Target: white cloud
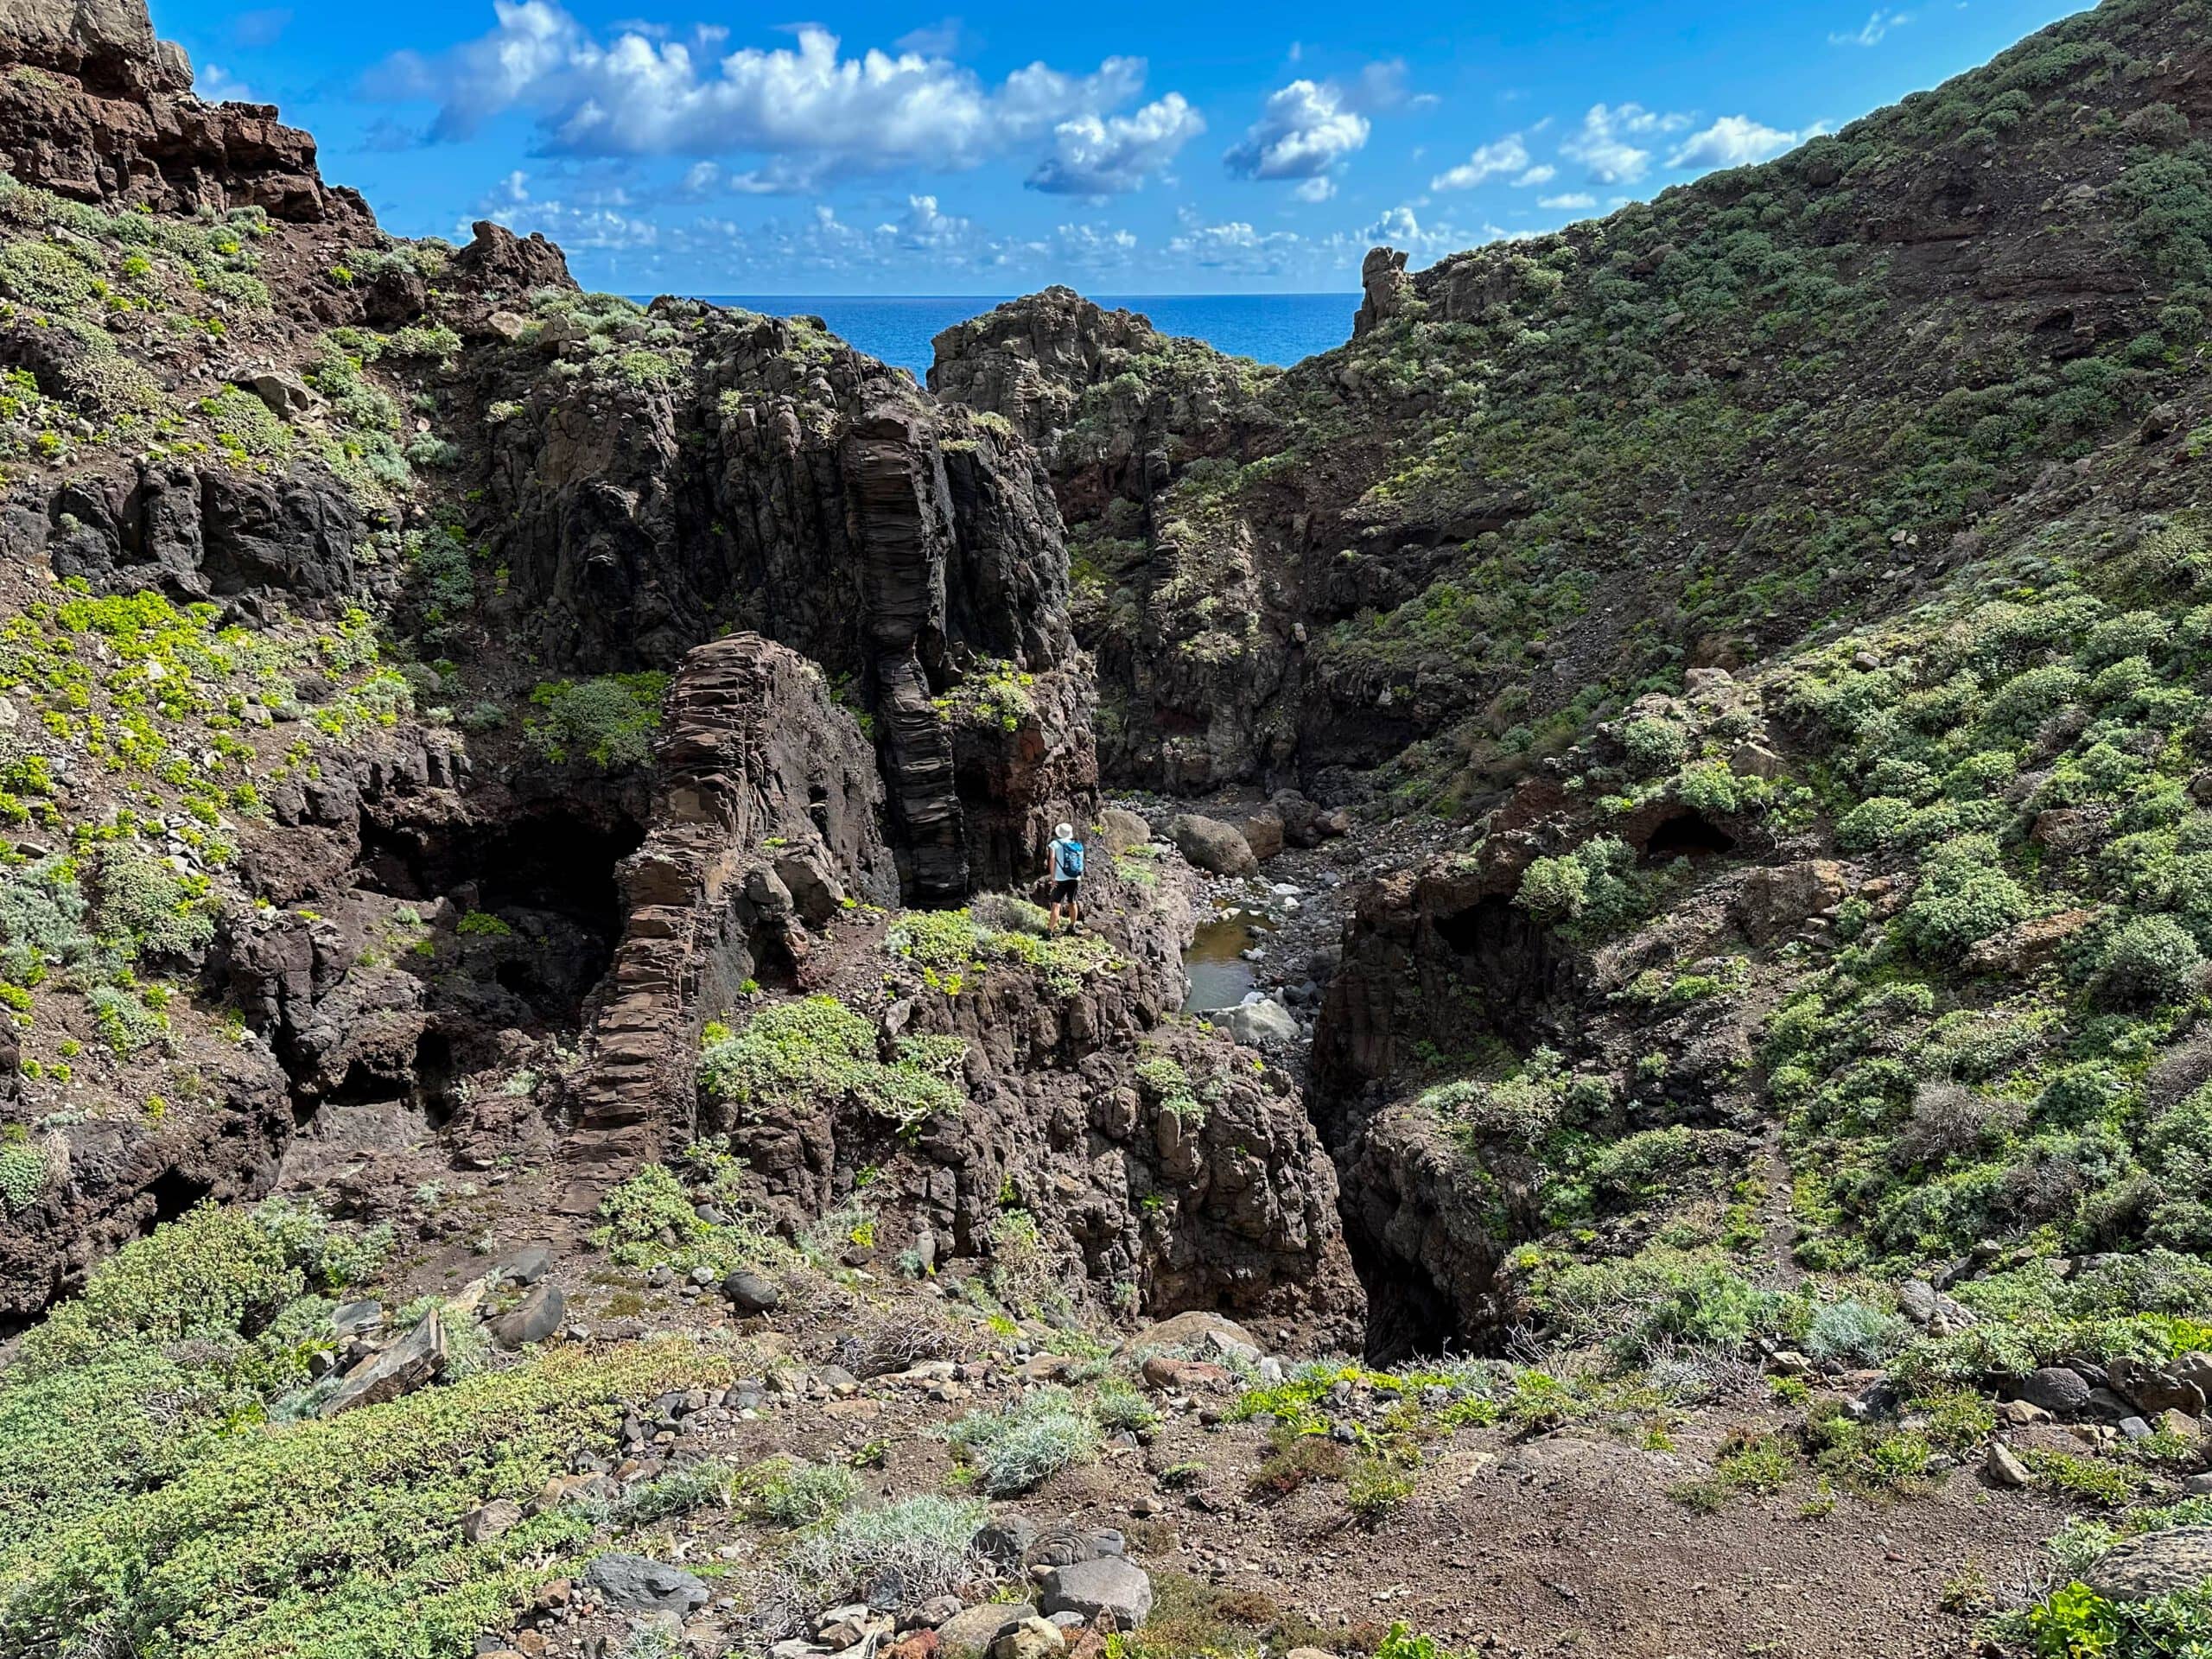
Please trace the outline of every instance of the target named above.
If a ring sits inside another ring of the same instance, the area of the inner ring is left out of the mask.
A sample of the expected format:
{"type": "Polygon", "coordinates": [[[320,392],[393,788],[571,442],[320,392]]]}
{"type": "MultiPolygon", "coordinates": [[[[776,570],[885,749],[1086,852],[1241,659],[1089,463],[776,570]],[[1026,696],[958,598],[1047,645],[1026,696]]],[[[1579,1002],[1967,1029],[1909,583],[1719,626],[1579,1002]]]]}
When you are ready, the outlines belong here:
{"type": "Polygon", "coordinates": [[[1813,132],[1785,131],[1768,127],[1743,115],[1719,118],[1713,125],[1688,137],[1668,158],[1669,168],[1732,168],[1762,162],[1796,146],[1813,132]]]}
{"type": "MultiPolygon", "coordinates": [[[[623,251],[655,249],[661,245],[663,232],[653,220],[621,211],[629,204],[622,191],[589,192],[578,200],[535,199],[527,172],[518,169],[510,172],[479,201],[474,217],[489,217],[520,232],[540,231],[570,251],[623,251]]],[[[472,232],[457,226],[457,238],[465,240],[472,232]]]]}
{"type": "Polygon", "coordinates": [[[1582,192],[1573,192],[1558,195],[1540,198],[1538,205],[1541,208],[1553,211],[1579,211],[1596,208],[1599,200],[1592,194],[1582,192]]]}
{"type": "Polygon", "coordinates": [[[1557,177],[1558,169],[1550,164],[1540,164],[1528,169],[1512,181],[1516,188],[1532,188],[1549,183],[1557,177]]]}
{"type": "Polygon", "coordinates": [[[993,85],[927,48],[940,44],[941,34],[925,34],[906,49],[845,54],[837,35],[814,24],[798,27],[795,47],[725,50],[727,31],[702,26],[680,40],[633,23],[602,41],[553,0],[494,0],[497,28],[435,60],[404,53],[387,61],[365,84],[371,95],[438,103],[431,139],[464,138],[497,114],[521,108],[538,117],[543,153],[596,156],[762,155],[765,165],[730,176],[731,188],[762,191],[801,189],[830,176],[918,166],[959,169],[1043,139],[1067,124],[1103,118],[1142,90],[1146,67],[1141,59],[1109,57],[1088,74],[1069,74],[1037,61],[993,85]]]}
{"type": "Polygon", "coordinates": [[[194,93],[204,101],[213,103],[229,101],[255,102],[251,87],[234,78],[218,64],[208,62],[197,67],[194,73],[194,93]]]}
{"type": "Polygon", "coordinates": [[[1140,245],[1136,236],[1124,228],[1102,228],[1086,224],[1065,224],[1055,227],[1051,251],[1058,259],[1087,269],[1098,270],[1124,269],[1130,265],[1140,245]]]}
{"type": "Polygon", "coordinates": [[[1054,128],[1054,152],[1026,181],[1030,188],[1054,194],[1099,196],[1135,191],[1172,163],[1183,145],[1205,130],[1204,121],[1179,93],[1171,93],[1128,116],[1080,115],[1054,128]]]}
{"type": "Polygon", "coordinates": [[[1187,211],[1183,214],[1184,230],[1167,243],[1167,252],[1204,268],[1253,275],[1278,274],[1305,251],[1304,238],[1293,231],[1262,232],[1244,220],[1205,225],[1187,211]]]}
{"type": "Polygon", "coordinates": [[[1690,125],[1687,116],[1654,112],[1634,102],[1611,107],[1602,103],[1591,107],[1579,129],[1561,143],[1560,154],[1581,165],[1593,181],[1610,185],[1637,182],[1649,172],[1652,151],[1632,140],[1678,131],[1690,125]]]}
{"type": "Polygon", "coordinates": [[[1531,158],[1522,135],[1516,132],[1477,148],[1467,161],[1432,178],[1431,189],[1452,190],[1475,188],[1493,178],[1530,171],[1531,158]]]}
{"type": "Polygon", "coordinates": [[[1852,31],[1833,32],[1827,36],[1831,45],[1871,48],[1879,44],[1892,30],[1908,24],[1911,20],[1911,13],[1878,8],[1859,29],[1852,31]]]}
{"type": "Polygon", "coordinates": [[[1333,83],[1299,79],[1269,95],[1260,118],[1224,157],[1231,174],[1254,180],[1303,180],[1325,175],[1365,144],[1372,129],[1369,118],[1351,106],[1344,89],[1333,83]]]}
{"type": "Polygon", "coordinates": [[[1372,245],[1383,245],[1427,257],[1471,247],[1484,238],[1448,223],[1422,223],[1411,205],[1400,205],[1383,211],[1376,219],[1347,237],[1336,238],[1338,243],[1363,252],[1372,245]]]}
{"type": "Polygon", "coordinates": [[[1337,186],[1335,179],[1328,175],[1320,175],[1304,181],[1294,188],[1293,194],[1299,200],[1315,203],[1331,200],[1336,194],[1337,186]]]}

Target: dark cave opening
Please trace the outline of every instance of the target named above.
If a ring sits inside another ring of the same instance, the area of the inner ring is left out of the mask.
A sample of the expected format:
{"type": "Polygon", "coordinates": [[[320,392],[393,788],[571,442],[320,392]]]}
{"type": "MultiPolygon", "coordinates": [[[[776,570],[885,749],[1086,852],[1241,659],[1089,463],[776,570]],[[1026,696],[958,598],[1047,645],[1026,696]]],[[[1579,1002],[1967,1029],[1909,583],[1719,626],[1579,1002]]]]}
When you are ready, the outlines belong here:
{"type": "Polygon", "coordinates": [[[609,955],[626,917],[615,866],[644,842],[643,829],[625,814],[605,821],[559,807],[541,806],[493,823],[448,823],[407,820],[383,823],[365,815],[362,825],[363,886],[386,895],[420,902],[453,895],[467,900],[470,907],[494,913],[513,907],[560,914],[605,942],[609,955]]]}
{"type": "Polygon", "coordinates": [[[1735,838],[1694,811],[1683,811],[1664,820],[1654,830],[1643,851],[1643,861],[1649,864],[1667,863],[1678,857],[1699,858],[1729,854],[1738,845],[1735,838]]]}
{"type": "Polygon", "coordinates": [[[144,1230],[175,1221],[207,1198],[213,1190],[211,1183],[191,1177],[182,1170],[173,1167],[163,1171],[145,1190],[155,1204],[155,1212],[144,1230]]]}
{"type": "Polygon", "coordinates": [[[1435,1357],[1462,1349],[1457,1310],[1451,1298],[1421,1269],[1347,1228],[1346,1242],[1368,1300],[1363,1353],[1370,1364],[1385,1368],[1417,1357],[1435,1357]]]}

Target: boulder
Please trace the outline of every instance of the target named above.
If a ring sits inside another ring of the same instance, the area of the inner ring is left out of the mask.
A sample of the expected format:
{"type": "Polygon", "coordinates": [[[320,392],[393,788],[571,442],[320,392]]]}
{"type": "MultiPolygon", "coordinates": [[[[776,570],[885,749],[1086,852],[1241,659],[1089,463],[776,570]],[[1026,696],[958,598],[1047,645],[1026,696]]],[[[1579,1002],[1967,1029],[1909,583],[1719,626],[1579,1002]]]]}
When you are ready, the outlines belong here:
{"type": "Polygon", "coordinates": [[[506,1499],[496,1499],[486,1503],[464,1517],[462,1527],[464,1537],[473,1545],[495,1541],[519,1522],[523,1517],[522,1508],[517,1503],[506,1499]]]}
{"type": "Polygon", "coordinates": [[[936,1627],[942,1659],[976,1659],[989,1652],[1001,1633],[1039,1615],[1039,1609],[1033,1604],[987,1603],[965,1609],[936,1627]]]}
{"type": "Polygon", "coordinates": [[[774,1281],[761,1274],[749,1270],[739,1269],[729,1274],[722,1281],[722,1291],[738,1313],[747,1317],[767,1313],[779,1306],[781,1300],[780,1289],[774,1281]]]}
{"type": "Polygon", "coordinates": [[[1296,1041],[1301,1030],[1296,1017],[1287,1005],[1274,999],[1264,997],[1209,1014],[1206,1018],[1221,1026],[1237,1042],[1260,1047],[1277,1046],[1296,1041]]]}
{"type": "Polygon", "coordinates": [[[1757,742],[1746,741],[1738,745],[1729,754],[1730,770],[1739,775],[1771,780],[1780,778],[1786,770],[1786,763],[1777,753],[1757,742]]]}
{"type": "Polygon", "coordinates": [[[308,412],[317,400],[315,393],[296,376],[271,369],[264,369],[248,372],[235,378],[233,384],[253,393],[277,418],[289,420],[308,412]]]}
{"type": "Polygon", "coordinates": [[[380,1301],[373,1299],[362,1299],[340,1304],[334,1309],[331,1318],[333,1328],[341,1335],[359,1334],[373,1331],[383,1325],[385,1310],[380,1301]]]}
{"type": "Polygon", "coordinates": [[[1287,830],[1281,819],[1269,806],[1243,819],[1239,829],[1255,859],[1262,862],[1278,856],[1285,849],[1287,830]]]}
{"type": "Polygon", "coordinates": [[[1099,814],[1095,833],[1109,852],[1118,855],[1135,847],[1148,844],[1152,838],[1150,826],[1141,815],[1123,808],[1107,807],[1099,814]]]}
{"type": "Polygon", "coordinates": [[[1217,820],[1192,814],[1179,815],[1170,826],[1171,836],[1181,854],[1193,865],[1214,874],[1236,878],[1255,874],[1259,866],[1250,846],[1239,829],[1217,820]]]}
{"type": "Polygon", "coordinates": [[[1045,1618],[1033,1617],[1022,1619],[995,1638],[990,1650],[990,1659],[1056,1659],[1065,1651],[1066,1641],[1059,1627],[1045,1618]]]}
{"type": "Polygon", "coordinates": [[[1222,1313],[1194,1308],[1146,1327],[1135,1339],[1135,1345],[1148,1349],[1183,1349],[1197,1352],[1211,1351],[1256,1362],[1264,1351],[1262,1344],[1249,1329],[1222,1313]]]}
{"type": "Polygon", "coordinates": [[[1045,1530],[1023,1554],[1023,1565],[1029,1568],[1064,1567],[1107,1555],[1126,1554],[1128,1541],[1119,1529],[1109,1528],[1087,1528],[1067,1521],[1045,1530]]]}
{"type": "Polygon", "coordinates": [[[1271,797],[1268,810],[1281,824],[1285,842],[1290,846],[1301,849],[1315,847],[1324,837],[1323,810],[1318,804],[1297,791],[1285,789],[1271,797]]]}
{"type": "Polygon", "coordinates": [[[1087,1621],[1109,1616],[1122,1630],[1135,1629],[1145,1623],[1153,1605],[1153,1591],[1148,1574],[1122,1556],[1104,1556],[1052,1570],[1044,1580],[1039,1604],[1046,1614],[1068,1611],[1081,1614],[1087,1621]]]}
{"type": "Polygon", "coordinates": [[[976,1532],[971,1544],[976,1552],[1006,1567],[1021,1564],[1039,1537],[1039,1528],[1027,1517],[1014,1511],[996,1516],[976,1532]]]}
{"type": "Polygon", "coordinates": [[[2120,1543],[2082,1574],[2083,1582],[2098,1594],[2115,1602],[2142,1600],[2200,1588],[2212,1578],[2212,1526],[2190,1526],[2152,1534],[2120,1543]]]}
{"type": "Polygon", "coordinates": [[[1984,1472],[1993,1484],[2008,1488],[2022,1488],[2029,1484],[2031,1478],[2029,1471],[2017,1455],[2003,1441],[1992,1441],[1985,1459],[1984,1472]]]}
{"type": "Polygon", "coordinates": [[[585,1571],[582,1586],[605,1605],[624,1611],[669,1611],[683,1618],[709,1601],[710,1594],[703,1582],[680,1568],[639,1555],[614,1552],[597,1557],[585,1571]]]}
{"type": "Polygon", "coordinates": [[[1224,1366],[1210,1363],[1180,1359],[1162,1354],[1147,1355],[1141,1370],[1145,1381],[1154,1388],[1186,1392],[1199,1390],[1224,1390],[1232,1384],[1232,1374],[1224,1366]]]}
{"type": "Polygon", "coordinates": [[[519,1248],[499,1259],[493,1270],[497,1276],[512,1283],[527,1287],[534,1285],[551,1268],[552,1256],[548,1246],[534,1245],[519,1248]]]}
{"type": "Polygon", "coordinates": [[[788,892],[800,918],[810,927],[820,929],[834,919],[842,910],[846,896],[841,884],[818,854],[810,851],[783,853],[776,861],[775,873],[788,892]]]}
{"type": "Polygon", "coordinates": [[[2056,1417],[2068,1417],[2082,1409],[2088,1401],[2090,1391],[2089,1384],[2073,1370],[2062,1367],[2044,1367],[2031,1373],[2020,1382],[2018,1397],[2056,1417]]]}
{"type": "Polygon", "coordinates": [[[2111,1389],[2148,1418],[2174,1410],[2193,1419],[2206,1409],[2206,1397],[2202,1387],[2196,1382],[2174,1374],[2174,1368],[2154,1367],[2125,1355],[2112,1361],[2107,1370],[2111,1389]]]}
{"type": "Polygon", "coordinates": [[[1969,972],[2021,977],[2047,963],[2056,956],[2061,945],[2098,919],[2098,911],[2077,908],[2024,921],[1974,945],[1966,954],[1963,964],[1969,972]]]}
{"type": "Polygon", "coordinates": [[[565,1294],[559,1286],[549,1281],[536,1284],[514,1309],[490,1322],[493,1337],[504,1347],[513,1350],[546,1340],[560,1329],[565,1317],[565,1294]]]}
{"type": "Polygon", "coordinates": [[[435,1311],[425,1317],[399,1342],[367,1357],[348,1373],[338,1389],[324,1401],[319,1414],[327,1419],[361,1407],[386,1402],[432,1383],[445,1367],[446,1348],[442,1323],[435,1311]]]}
{"type": "Polygon", "coordinates": [[[1836,906],[1849,892],[1842,864],[1828,860],[1804,860],[1788,864],[1754,869],[1745,879],[1732,906],[1733,917],[1752,944],[1764,945],[1793,933],[1808,919],[1836,906]]]}

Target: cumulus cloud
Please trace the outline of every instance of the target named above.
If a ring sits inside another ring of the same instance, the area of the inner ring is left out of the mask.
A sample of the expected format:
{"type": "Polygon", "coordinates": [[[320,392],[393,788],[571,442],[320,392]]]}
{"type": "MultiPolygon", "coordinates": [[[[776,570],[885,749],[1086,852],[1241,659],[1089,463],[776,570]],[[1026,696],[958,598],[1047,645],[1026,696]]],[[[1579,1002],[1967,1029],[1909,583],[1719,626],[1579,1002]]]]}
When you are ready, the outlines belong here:
{"type": "Polygon", "coordinates": [[[1300,199],[1316,202],[1329,199],[1345,161],[1366,145],[1372,130],[1372,115],[1407,102],[1404,64],[1394,60],[1369,65],[1349,82],[1298,78],[1269,95],[1258,118],[1224,155],[1224,164],[1233,175],[1249,180],[1294,181],[1300,199]]]}
{"type": "Polygon", "coordinates": [[[1304,238],[1294,232],[1262,232],[1245,220],[1206,224],[1185,213],[1183,230],[1167,243],[1167,252],[1205,269],[1252,275],[1277,275],[1304,252],[1304,238]]]}
{"type": "MultiPolygon", "coordinates": [[[[519,232],[540,231],[570,251],[618,252],[658,249],[664,239],[661,227],[651,218],[626,211],[632,204],[621,190],[587,191],[572,198],[537,198],[527,171],[512,170],[480,200],[474,217],[492,218],[519,232]]],[[[466,241],[472,233],[466,227],[456,227],[456,239],[466,241]]]]}
{"type": "Polygon", "coordinates": [[[1344,157],[1364,147],[1372,129],[1368,117],[1350,107],[1342,88],[1333,84],[1299,79],[1269,95],[1259,118],[1224,156],[1230,173],[1252,180],[1302,180],[1325,175],[1344,157]]]}
{"type": "Polygon", "coordinates": [[[1053,132],[1054,152],[1027,179],[1027,188],[1048,193],[1095,197],[1135,191],[1171,164],[1184,144],[1205,130],[1204,121],[1180,94],[1173,92],[1128,116],[1080,115],[1057,125],[1053,132]]]}
{"type": "Polygon", "coordinates": [[[1649,173],[1653,152],[1637,141],[1681,130],[1690,124],[1688,116],[1655,112],[1634,102],[1611,106],[1600,103],[1590,108],[1578,130],[1560,143],[1560,154],[1582,166],[1592,181],[1607,185],[1637,183],[1649,173]]]}
{"type": "Polygon", "coordinates": [[[1669,168],[1732,168],[1762,162],[1796,146],[1815,131],[1786,131],[1768,127],[1743,115],[1719,118],[1713,124],[1690,136],[1668,157],[1669,168]]]}
{"type": "Polygon", "coordinates": [[[1340,245],[1360,251],[1377,245],[1384,245],[1412,253],[1431,256],[1470,247],[1484,238],[1445,222],[1422,222],[1412,205],[1400,205],[1385,210],[1373,221],[1345,238],[1336,238],[1340,245]]]}
{"type": "Polygon", "coordinates": [[[1557,169],[1548,164],[1533,165],[1524,134],[1517,131],[1476,149],[1466,161],[1436,175],[1431,181],[1431,189],[1440,191],[1473,188],[1497,178],[1509,178],[1515,188],[1530,188],[1548,183],[1556,177],[1557,169]]]}
{"type": "Polygon", "coordinates": [[[1101,118],[1141,92],[1146,66],[1138,58],[1110,57],[1089,73],[1069,73],[1037,61],[993,85],[944,56],[914,48],[846,54],[837,35],[814,24],[797,29],[795,46],[727,49],[727,31],[702,26],[680,39],[639,25],[623,26],[603,41],[552,0],[495,0],[496,29],[435,60],[404,54],[386,61],[365,84],[371,96],[436,102],[432,140],[464,138],[498,114],[524,109],[537,118],[543,153],[575,156],[763,155],[764,165],[731,176],[732,188],[766,191],[802,189],[830,176],[920,165],[959,169],[1043,139],[1067,124],[1101,118]]]}
{"type": "Polygon", "coordinates": [[[1572,192],[1539,198],[1539,207],[1553,211],[1579,211],[1596,208],[1599,200],[1592,194],[1582,192],[1572,192]]]}
{"type": "Polygon", "coordinates": [[[1828,41],[1831,45],[1871,48],[1878,45],[1893,30],[1911,22],[1910,13],[1878,8],[1859,29],[1829,33],[1828,41]]]}

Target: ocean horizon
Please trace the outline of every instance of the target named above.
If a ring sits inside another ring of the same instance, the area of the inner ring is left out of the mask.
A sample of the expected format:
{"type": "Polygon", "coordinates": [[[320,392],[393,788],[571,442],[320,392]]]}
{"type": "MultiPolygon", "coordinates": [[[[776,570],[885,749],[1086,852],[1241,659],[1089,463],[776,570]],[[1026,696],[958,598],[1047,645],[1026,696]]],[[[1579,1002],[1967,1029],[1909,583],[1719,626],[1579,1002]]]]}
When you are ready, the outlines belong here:
{"type": "MultiPolygon", "coordinates": [[[[1162,333],[1198,338],[1221,351],[1283,367],[1348,340],[1358,294],[1297,294],[1090,296],[1101,307],[1142,312],[1162,333]]],[[[708,302],[779,315],[819,315],[831,330],[861,350],[925,379],[933,359],[933,338],[944,328],[990,310],[1012,296],[912,296],[701,295],[708,302]]]]}

